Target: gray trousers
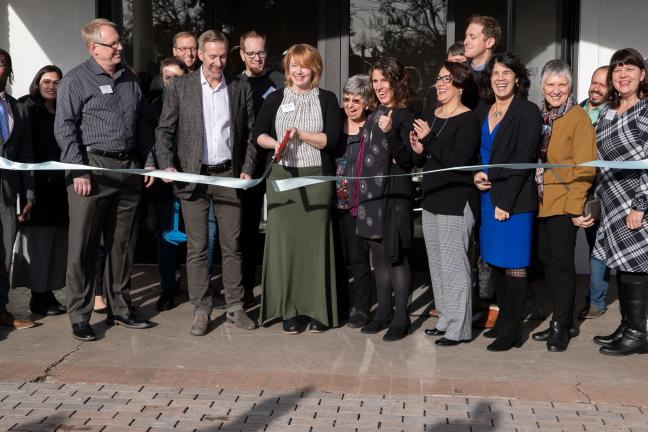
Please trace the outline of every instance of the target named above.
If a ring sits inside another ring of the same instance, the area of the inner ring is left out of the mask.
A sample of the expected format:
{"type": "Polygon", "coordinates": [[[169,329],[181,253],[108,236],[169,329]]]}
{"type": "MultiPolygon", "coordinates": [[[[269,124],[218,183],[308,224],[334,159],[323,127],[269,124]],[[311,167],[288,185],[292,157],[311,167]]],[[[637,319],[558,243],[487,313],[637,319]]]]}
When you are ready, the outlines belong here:
{"type": "MultiPolygon", "coordinates": [[[[106,257],[104,285],[109,306],[114,314],[123,314],[129,310],[124,297],[128,295],[128,290],[132,269],[137,232],[137,215],[142,192],[142,178],[138,175],[130,175],[117,173],[96,171],[91,173],[92,190],[90,196],[84,197],[74,191],[70,172],[67,176],[68,180],[67,192],[68,196],[70,221],[68,243],[68,264],[66,276],[66,282],[68,290],[68,311],[71,323],[76,323],[90,320],[94,302],[94,287],[98,250],[102,232],[106,249],[106,257]]],[[[135,161],[120,161],[88,153],[90,165],[108,168],[137,168],[135,161]]]]}
{"type": "Polygon", "coordinates": [[[439,315],[436,328],[446,332],[445,337],[452,340],[470,340],[472,336],[472,299],[471,268],[467,253],[469,245],[470,236],[474,223],[474,218],[470,208],[466,203],[463,216],[446,215],[436,214],[423,210],[422,223],[436,308],[439,315]]]}
{"type": "MultiPolygon", "coordinates": [[[[198,184],[190,199],[181,199],[181,207],[187,235],[187,261],[186,266],[189,298],[194,307],[195,313],[211,314],[212,308],[212,300],[209,290],[209,275],[207,246],[208,242],[208,219],[210,198],[214,203],[214,209],[218,227],[218,235],[222,259],[222,273],[225,301],[229,312],[242,309],[242,303],[241,299],[243,291],[242,279],[240,235],[241,219],[241,202],[237,190],[223,187],[198,184]]],[[[225,177],[232,177],[231,170],[218,175],[225,177]]]]}
{"type": "Polygon", "coordinates": [[[5,203],[0,203],[0,228],[2,232],[2,247],[0,253],[0,312],[4,312],[9,301],[8,296],[10,285],[9,273],[10,269],[13,252],[13,248],[16,235],[16,211],[15,202],[15,198],[9,206],[5,203]]]}

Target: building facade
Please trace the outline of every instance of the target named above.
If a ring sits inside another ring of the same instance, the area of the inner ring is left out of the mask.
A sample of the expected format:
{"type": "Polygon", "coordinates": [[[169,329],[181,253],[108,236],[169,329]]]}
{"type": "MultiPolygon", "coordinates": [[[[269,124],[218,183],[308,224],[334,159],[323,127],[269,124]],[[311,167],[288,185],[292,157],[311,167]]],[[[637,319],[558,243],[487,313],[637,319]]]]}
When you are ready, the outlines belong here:
{"type": "MultiPolygon", "coordinates": [[[[634,47],[648,57],[648,34],[645,30],[648,2],[641,0],[546,0],[542,2],[516,0],[149,0],[0,0],[0,46],[10,52],[14,60],[15,81],[9,90],[16,97],[25,94],[36,71],[45,64],[56,64],[65,72],[87,58],[87,52],[80,36],[80,28],[92,18],[105,17],[119,24],[123,30],[127,61],[139,72],[144,83],[157,72],[157,61],[171,54],[172,36],[179,31],[188,30],[198,34],[207,29],[220,29],[229,36],[232,50],[228,64],[229,73],[238,73],[244,68],[236,51],[241,33],[254,29],[268,36],[268,60],[271,67],[279,70],[283,52],[293,43],[306,42],[319,47],[326,68],[320,85],[339,94],[347,76],[367,71],[374,59],[383,55],[394,55],[407,65],[414,78],[419,100],[431,94],[439,63],[444,58],[447,47],[456,41],[463,41],[467,18],[474,13],[494,16],[503,26],[503,38],[497,50],[509,50],[519,54],[530,70],[532,82],[530,100],[540,102],[539,74],[543,64],[550,59],[561,58],[569,62],[574,69],[575,91],[578,101],[586,98],[591,73],[599,66],[608,63],[612,52],[623,47],[634,47]]],[[[584,260],[578,267],[587,266],[584,260]]]]}

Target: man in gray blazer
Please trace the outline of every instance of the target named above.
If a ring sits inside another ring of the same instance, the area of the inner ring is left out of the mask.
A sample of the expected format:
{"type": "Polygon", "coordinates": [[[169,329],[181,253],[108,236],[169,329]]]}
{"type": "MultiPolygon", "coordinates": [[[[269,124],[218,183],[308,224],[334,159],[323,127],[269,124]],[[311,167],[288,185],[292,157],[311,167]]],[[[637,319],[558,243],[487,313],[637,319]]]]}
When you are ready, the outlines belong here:
{"type": "MultiPolygon", "coordinates": [[[[173,79],[168,88],[156,133],[156,151],[159,168],[163,170],[249,179],[253,171],[256,152],[251,136],[254,119],[252,92],[249,84],[238,80],[226,81],[223,71],[227,62],[228,41],[221,32],[208,30],[198,38],[198,55],[203,64],[199,69],[187,75],[173,79]]],[[[210,199],[214,201],[219,234],[223,267],[223,283],[227,307],[226,320],[244,329],[255,329],[255,324],[244,312],[241,299],[243,290],[242,283],[240,238],[241,212],[240,195],[236,189],[179,182],[175,182],[175,193],[180,198],[187,235],[187,272],[189,296],[194,308],[194,319],[190,332],[194,336],[204,335],[208,330],[212,304],[209,288],[209,271],[207,261],[208,215],[210,199]]]]}
{"type": "MultiPolygon", "coordinates": [[[[16,319],[6,310],[10,285],[9,274],[16,231],[16,218],[20,221],[27,219],[34,202],[34,183],[33,172],[23,171],[2,170],[0,176],[0,230],[2,234],[2,245],[0,249],[0,326],[21,329],[36,326],[33,321],[16,319]],[[24,198],[25,205],[18,217],[16,209],[18,193],[24,198]]],[[[26,107],[6,92],[6,84],[13,79],[12,62],[9,53],[4,50],[0,49],[0,145],[2,157],[17,162],[33,162],[33,156],[30,124],[28,120],[26,107]]]]}

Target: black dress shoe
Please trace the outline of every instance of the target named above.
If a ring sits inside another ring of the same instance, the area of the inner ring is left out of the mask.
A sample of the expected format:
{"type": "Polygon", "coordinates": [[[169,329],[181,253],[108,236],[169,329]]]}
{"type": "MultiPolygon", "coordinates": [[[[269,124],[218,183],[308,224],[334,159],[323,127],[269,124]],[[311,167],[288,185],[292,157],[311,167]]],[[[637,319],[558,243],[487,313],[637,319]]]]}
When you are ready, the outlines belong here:
{"type": "MultiPolygon", "coordinates": [[[[549,329],[532,334],[532,339],[536,341],[540,341],[542,342],[547,341],[548,337],[549,337],[550,329],[548,328],[549,329]]],[[[578,327],[576,327],[572,326],[568,328],[568,334],[570,338],[573,338],[579,335],[579,331],[578,327]]]]}
{"type": "Polygon", "coordinates": [[[118,325],[122,325],[128,328],[135,329],[145,329],[151,327],[151,322],[147,320],[141,320],[137,319],[135,315],[129,312],[123,314],[117,315],[113,315],[113,313],[109,311],[105,321],[107,326],[118,325]]]}
{"type": "Polygon", "coordinates": [[[435,341],[435,345],[442,346],[454,346],[458,345],[462,343],[462,341],[453,340],[443,337],[435,341]]]}
{"type": "Polygon", "coordinates": [[[88,321],[83,321],[78,323],[72,323],[72,329],[73,337],[78,340],[85,341],[91,341],[96,340],[96,336],[88,321]]]}
{"type": "Polygon", "coordinates": [[[380,332],[388,327],[388,322],[380,320],[374,319],[368,324],[361,328],[361,333],[366,334],[375,334],[380,332]]]}
{"type": "Polygon", "coordinates": [[[37,315],[46,316],[53,316],[60,315],[66,312],[66,308],[62,305],[54,298],[52,302],[48,293],[38,293],[32,291],[31,298],[29,304],[30,310],[33,314],[37,315]]]}
{"type": "Polygon", "coordinates": [[[62,313],[66,313],[67,311],[67,307],[59,302],[52,291],[48,291],[45,295],[47,296],[49,306],[56,309],[57,310],[62,313]]]}
{"type": "Polygon", "coordinates": [[[283,320],[283,329],[284,333],[289,334],[297,334],[299,333],[299,329],[298,324],[295,318],[290,318],[283,320]]]}
{"type": "Polygon", "coordinates": [[[176,306],[175,301],[175,297],[178,293],[176,291],[168,290],[163,290],[156,304],[156,309],[159,311],[165,311],[173,309],[176,306]]]}
{"type": "Polygon", "coordinates": [[[367,324],[369,315],[367,311],[362,309],[356,309],[354,308],[351,312],[350,316],[347,322],[347,326],[351,328],[361,328],[367,324]]]}
{"type": "Polygon", "coordinates": [[[309,323],[308,331],[312,333],[321,333],[329,329],[328,328],[328,327],[322,323],[312,318],[311,317],[310,325],[309,323]]]}
{"type": "Polygon", "coordinates": [[[437,328],[433,328],[431,329],[425,329],[425,334],[428,336],[443,336],[445,335],[445,331],[438,330],[437,328]]]}
{"type": "Polygon", "coordinates": [[[410,328],[410,323],[408,323],[404,326],[400,326],[390,325],[387,330],[383,337],[383,341],[390,342],[396,341],[400,340],[404,338],[409,334],[410,328]]]}

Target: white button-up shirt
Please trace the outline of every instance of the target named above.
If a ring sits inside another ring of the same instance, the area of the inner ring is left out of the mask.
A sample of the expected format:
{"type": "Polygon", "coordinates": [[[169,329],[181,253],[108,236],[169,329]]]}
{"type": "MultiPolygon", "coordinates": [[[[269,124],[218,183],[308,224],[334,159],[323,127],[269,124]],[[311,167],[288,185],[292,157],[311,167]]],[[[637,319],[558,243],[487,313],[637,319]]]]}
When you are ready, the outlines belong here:
{"type": "Polygon", "coordinates": [[[229,101],[225,77],[223,76],[219,85],[213,90],[204,75],[201,67],[201,79],[203,110],[204,129],[205,133],[204,140],[202,163],[208,165],[218,164],[231,159],[230,128],[230,120],[229,101]]]}

